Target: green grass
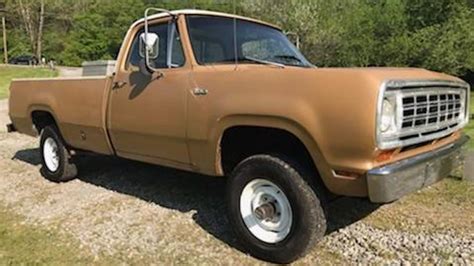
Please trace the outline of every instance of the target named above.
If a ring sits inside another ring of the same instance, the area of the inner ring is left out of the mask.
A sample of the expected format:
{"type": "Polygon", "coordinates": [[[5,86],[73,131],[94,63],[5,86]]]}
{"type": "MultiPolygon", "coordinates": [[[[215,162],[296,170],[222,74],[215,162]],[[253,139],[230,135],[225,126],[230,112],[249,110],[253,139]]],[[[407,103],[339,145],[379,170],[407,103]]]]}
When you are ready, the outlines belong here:
{"type": "Polygon", "coordinates": [[[0,265],[61,265],[84,264],[90,264],[94,262],[94,258],[90,255],[86,255],[80,249],[77,243],[66,236],[61,235],[53,230],[40,229],[31,226],[24,223],[22,218],[5,209],[0,208],[0,265]]]}
{"type": "Polygon", "coordinates": [[[0,66],[0,99],[7,98],[8,96],[9,88],[11,80],[15,78],[29,78],[50,77],[54,77],[58,75],[57,71],[53,71],[48,69],[42,68],[22,67],[4,66],[0,66]]]}
{"type": "Polygon", "coordinates": [[[471,114],[474,114],[474,101],[473,103],[474,99],[474,90],[471,91],[471,92],[470,111],[471,114]]]}

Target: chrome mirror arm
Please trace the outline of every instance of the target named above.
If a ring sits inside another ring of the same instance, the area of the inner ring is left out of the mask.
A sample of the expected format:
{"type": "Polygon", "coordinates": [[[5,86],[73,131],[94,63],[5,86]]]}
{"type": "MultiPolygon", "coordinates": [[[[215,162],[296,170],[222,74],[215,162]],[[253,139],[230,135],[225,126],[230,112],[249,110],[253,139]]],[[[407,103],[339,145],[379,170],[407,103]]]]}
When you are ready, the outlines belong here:
{"type": "MultiPolygon", "coordinates": [[[[169,14],[173,19],[175,16],[172,12],[166,9],[165,9],[150,7],[145,10],[144,15],[144,27],[145,39],[145,43],[148,43],[148,22],[149,12],[161,13],[165,13],[169,14]]],[[[158,69],[151,66],[150,61],[149,54],[147,50],[145,53],[145,64],[148,69],[154,72],[158,72],[158,78],[164,77],[164,73],[158,69]]]]}

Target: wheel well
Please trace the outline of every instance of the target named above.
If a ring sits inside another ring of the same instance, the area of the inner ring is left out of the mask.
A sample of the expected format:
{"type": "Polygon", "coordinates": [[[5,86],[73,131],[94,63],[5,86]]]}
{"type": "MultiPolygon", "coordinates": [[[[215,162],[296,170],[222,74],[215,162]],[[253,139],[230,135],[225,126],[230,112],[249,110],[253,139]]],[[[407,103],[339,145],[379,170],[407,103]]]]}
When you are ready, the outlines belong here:
{"type": "Polygon", "coordinates": [[[285,130],[275,128],[248,126],[238,126],[227,129],[224,133],[221,140],[221,161],[224,172],[227,176],[239,162],[250,156],[258,154],[276,154],[293,159],[301,166],[311,171],[319,172],[309,152],[303,143],[293,134],[285,130]]]}
{"type": "Polygon", "coordinates": [[[49,112],[45,111],[33,111],[32,114],[32,121],[39,134],[44,127],[51,125],[57,125],[55,120],[53,116],[49,112]]]}

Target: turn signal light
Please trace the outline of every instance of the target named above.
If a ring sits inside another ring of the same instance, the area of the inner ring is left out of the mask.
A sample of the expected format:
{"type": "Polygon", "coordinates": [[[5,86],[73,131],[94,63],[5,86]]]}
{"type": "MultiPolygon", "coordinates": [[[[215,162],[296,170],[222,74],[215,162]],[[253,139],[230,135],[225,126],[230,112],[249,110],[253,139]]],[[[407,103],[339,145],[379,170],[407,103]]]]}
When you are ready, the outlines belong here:
{"type": "Polygon", "coordinates": [[[376,161],[378,162],[382,162],[387,161],[391,159],[393,155],[395,150],[385,150],[387,151],[383,151],[376,157],[376,161]]]}

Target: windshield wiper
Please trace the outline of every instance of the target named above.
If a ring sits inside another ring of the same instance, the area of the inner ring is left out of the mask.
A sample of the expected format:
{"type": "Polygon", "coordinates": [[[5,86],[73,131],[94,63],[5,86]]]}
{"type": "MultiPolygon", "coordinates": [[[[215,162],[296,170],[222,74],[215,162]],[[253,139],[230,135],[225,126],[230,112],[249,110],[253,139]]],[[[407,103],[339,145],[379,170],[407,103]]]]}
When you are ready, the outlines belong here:
{"type": "Polygon", "coordinates": [[[288,59],[292,60],[300,62],[298,63],[303,63],[303,61],[299,58],[293,55],[276,55],[272,57],[275,58],[288,59]]]}
{"type": "MultiPolygon", "coordinates": [[[[285,68],[285,65],[283,64],[278,63],[260,59],[255,58],[251,57],[240,57],[236,59],[239,62],[245,61],[258,64],[262,64],[271,66],[275,66],[281,68],[285,68]]],[[[235,62],[236,60],[232,58],[228,58],[214,63],[220,63],[227,62],[225,63],[235,62]]]]}
{"type": "Polygon", "coordinates": [[[246,60],[258,63],[263,64],[274,66],[281,67],[279,68],[284,68],[285,66],[286,65],[282,64],[265,60],[255,58],[246,56],[238,59],[240,61],[246,60]]]}

